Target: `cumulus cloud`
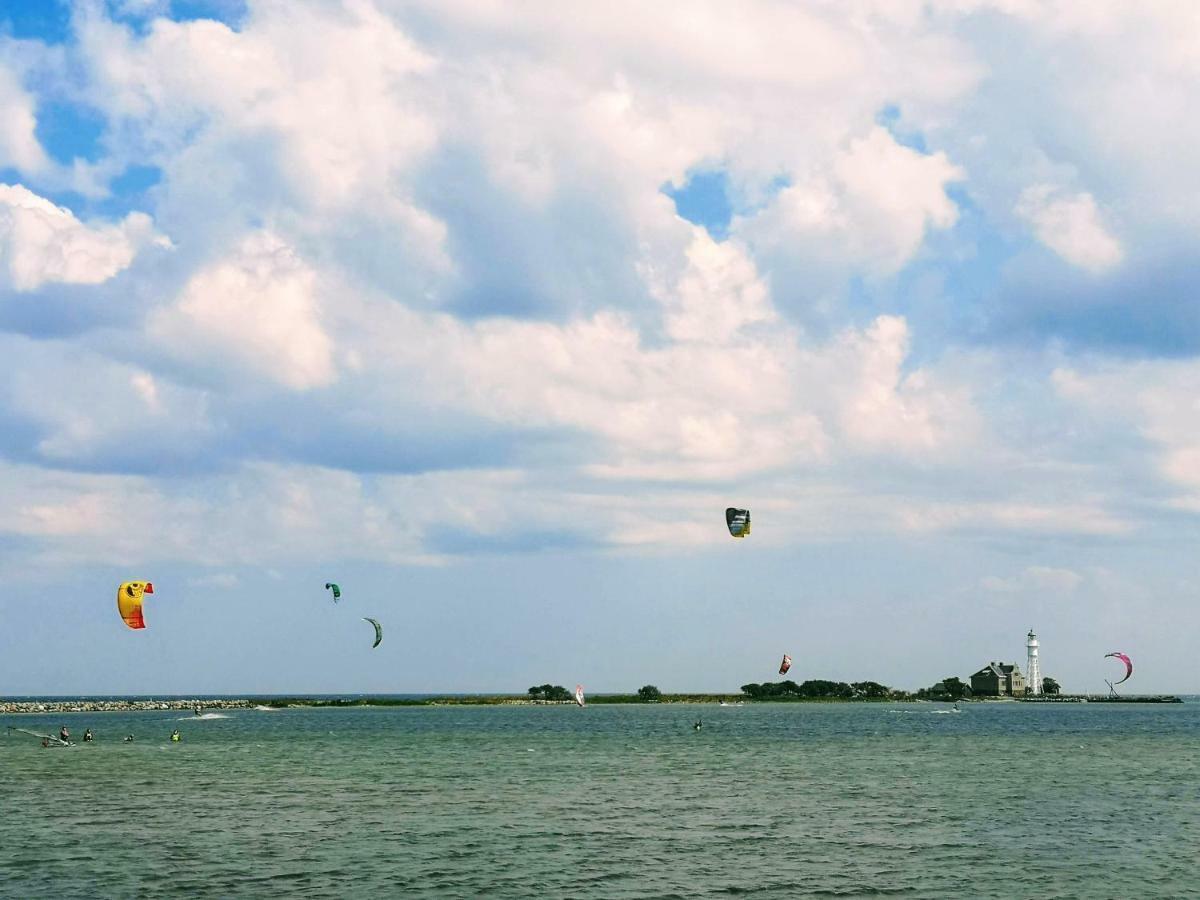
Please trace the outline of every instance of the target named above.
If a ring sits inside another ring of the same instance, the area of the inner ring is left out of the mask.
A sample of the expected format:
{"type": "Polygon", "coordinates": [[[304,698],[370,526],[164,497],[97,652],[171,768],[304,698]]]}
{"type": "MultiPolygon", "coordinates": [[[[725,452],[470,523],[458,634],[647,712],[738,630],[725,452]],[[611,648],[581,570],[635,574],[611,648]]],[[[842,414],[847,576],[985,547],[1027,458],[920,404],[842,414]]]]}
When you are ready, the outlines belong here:
{"type": "MultiPolygon", "coordinates": [[[[706,298],[703,288],[714,288],[712,258],[692,259],[673,289],[661,292],[670,327],[686,339],[661,344],[647,343],[629,318],[607,313],[565,325],[496,320],[466,325],[446,316],[392,310],[380,317],[368,356],[440,405],[534,428],[565,427],[603,440],[588,470],[606,477],[665,479],[725,479],[821,462],[832,452],[939,455],[970,446],[979,438],[977,420],[968,392],[921,368],[905,373],[909,328],[901,317],[881,317],[864,329],[849,329],[827,344],[807,345],[793,328],[770,325],[757,280],[737,263],[735,251],[716,253],[717,292],[706,298]],[[728,304],[729,313],[714,313],[712,334],[688,331],[678,313],[701,303],[728,304]]],[[[715,250],[705,235],[700,245],[715,250]]]]}
{"type": "Polygon", "coordinates": [[[179,357],[213,368],[231,365],[298,391],[330,384],[336,377],[332,340],[321,324],[317,274],[280,239],[267,231],[248,236],[228,258],[201,270],[188,281],[176,303],[155,313],[149,323],[149,333],[179,357]]]}
{"type": "Polygon", "coordinates": [[[434,61],[370,1],[358,0],[339,4],[255,4],[245,25],[236,31],[217,21],[199,20],[180,23],[157,17],[144,36],[136,36],[131,29],[92,14],[82,19],[81,37],[94,78],[97,102],[152,139],[154,150],[236,145],[239,136],[268,133],[278,139],[273,146],[295,201],[326,208],[371,194],[396,171],[430,148],[433,134],[427,115],[406,101],[405,81],[431,71],[434,61]]]}
{"type": "Polygon", "coordinates": [[[0,63],[0,166],[11,166],[23,172],[34,174],[43,170],[49,165],[49,160],[36,135],[36,120],[34,99],[22,88],[17,76],[7,67],[0,63]]]}
{"type": "MultiPolygon", "coordinates": [[[[169,4],[138,0],[123,9],[156,19],[130,27],[91,3],[78,9],[60,80],[104,122],[88,203],[127,201],[115,176],[136,164],[157,170],[145,207],[180,246],[161,267],[134,266],[131,297],[104,296],[112,316],[83,323],[52,352],[64,376],[34,366],[2,387],[12,455],[56,470],[141,474],[110,482],[57,482],[32,519],[47,530],[92,520],[61,485],[72,484],[99,510],[152,495],[186,525],[166,545],[184,556],[191,540],[228,565],[243,548],[201,536],[226,510],[185,502],[208,491],[278,510],[258,527],[263,559],[296,546],[411,560],[501,544],[514,523],[514,497],[538,541],[625,547],[709,541],[709,513],[730,489],[771,504],[778,531],[812,536],[872,527],[893,532],[1113,537],[1139,526],[1135,504],[1076,460],[1109,445],[1085,427],[1083,436],[1024,441],[1059,424],[1026,396],[1046,392],[1045,371],[1030,371],[1022,401],[1009,396],[1026,359],[950,342],[987,330],[987,293],[1015,219],[1080,272],[1066,274],[1089,284],[1135,256],[1136,232],[1120,179],[1089,171],[1082,127],[1055,141],[1047,99],[1012,89],[1019,73],[980,47],[972,4],[799,8],[757,3],[733,16],[721,4],[586,9],[529,8],[518,15],[488,4],[250,3],[236,30],[216,21],[169,21],[169,4]],[[736,213],[723,241],[682,220],[661,189],[701,170],[722,172],[736,213]],[[132,411],[165,437],[140,455],[124,448],[113,422],[132,411]],[[240,495],[177,462],[220,442],[218,464],[237,478],[240,495]],[[419,434],[425,448],[406,481],[367,476],[419,434]],[[450,442],[478,443],[460,491],[436,467],[450,442]],[[120,359],[102,330],[118,322],[146,346],[137,360],[120,359]],[[395,514],[415,497],[429,513],[418,529],[395,514]],[[1103,185],[1103,206],[1091,195],[1073,184],[1103,185]]],[[[131,267],[139,249],[160,240],[145,215],[100,223],[8,187],[0,223],[8,282],[20,292],[55,283],[98,285],[131,267]]],[[[1047,46],[1085,55],[1122,29],[1012,9],[1020,48],[1037,58],[1047,46]]],[[[37,169],[36,93],[10,77],[0,152],[37,169]]],[[[1158,475],[1175,485],[1191,484],[1195,447],[1129,398],[1129,414],[1161,448],[1158,475]]],[[[5,326],[37,330],[7,309],[5,326]]]]}
{"type": "Polygon", "coordinates": [[[691,341],[725,345],[746,326],[775,321],[777,316],[769,297],[769,292],[744,249],[734,242],[718,243],[698,229],[686,251],[687,266],[673,285],[650,283],[650,289],[664,307],[667,334],[676,341],[687,342],[691,341]]]}
{"type": "Polygon", "coordinates": [[[1071,264],[1093,273],[1102,273],[1121,263],[1123,252],[1120,244],[1106,229],[1094,198],[1088,192],[1066,195],[1049,185],[1034,185],[1023,191],[1017,206],[1017,213],[1031,224],[1039,240],[1071,264]]]}
{"type": "Polygon", "coordinates": [[[944,153],[924,154],[899,144],[887,130],[878,126],[856,140],[831,160],[827,171],[813,175],[781,191],[768,211],[742,224],[741,228],[755,243],[784,244],[821,242],[826,248],[878,275],[892,274],[902,268],[916,252],[929,229],[946,229],[957,221],[958,209],[945,191],[950,184],[965,178],[963,170],[951,163],[944,153]]]}
{"type": "Polygon", "coordinates": [[[119,223],[90,225],[81,222],[67,209],[56,205],[20,185],[0,184],[0,254],[8,283],[17,291],[33,291],[47,283],[98,284],[106,281],[129,266],[140,249],[148,245],[170,247],[170,241],[155,231],[150,218],[142,213],[131,213],[119,223]]]}
{"type": "Polygon", "coordinates": [[[936,376],[919,368],[905,374],[903,369],[909,349],[910,331],[905,319],[892,316],[880,316],[865,330],[850,330],[839,337],[821,368],[828,370],[822,384],[839,402],[835,412],[844,432],[854,446],[929,454],[951,445],[970,446],[978,437],[977,417],[965,386],[939,384],[936,376]]]}

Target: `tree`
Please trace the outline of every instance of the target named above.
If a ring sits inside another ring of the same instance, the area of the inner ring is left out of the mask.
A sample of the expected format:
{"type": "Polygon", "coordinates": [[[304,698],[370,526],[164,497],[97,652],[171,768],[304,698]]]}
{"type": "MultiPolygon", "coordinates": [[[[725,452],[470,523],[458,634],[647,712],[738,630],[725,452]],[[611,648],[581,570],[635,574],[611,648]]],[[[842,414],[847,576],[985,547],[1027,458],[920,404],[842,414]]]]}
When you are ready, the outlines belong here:
{"type": "Polygon", "coordinates": [[[846,683],[820,679],[806,680],[798,689],[799,694],[807,698],[835,699],[848,699],[854,696],[854,689],[846,683]]]}
{"type": "Polygon", "coordinates": [[[655,685],[645,685],[637,690],[639,698],[644,702],[658,702],[661,698],[661,692],[655,685]]]}
{"type": "Polygon", "coordinates": [[[1058,682],[1054,678],[1048,677],[1044,677],[1042,683],[1042,689],[1044,694],[1051,695],[1059,695],[1061,688],[1058,682]]]}
{"type": "Polygon", "coordinates": [[[970,687],[957,677],[949,677],[944,679],[942,683],[944,686],[946,695],[953,700],[959,700],[971,693],[970,687]]]}
{"type": "Polygon", "coordinates": [[[877,699],[886,698],[890,695],[890,690],[887,686],[871,681],[860,682],[852,683],[851,686],[857,696],[869,699],[877,699]]]}

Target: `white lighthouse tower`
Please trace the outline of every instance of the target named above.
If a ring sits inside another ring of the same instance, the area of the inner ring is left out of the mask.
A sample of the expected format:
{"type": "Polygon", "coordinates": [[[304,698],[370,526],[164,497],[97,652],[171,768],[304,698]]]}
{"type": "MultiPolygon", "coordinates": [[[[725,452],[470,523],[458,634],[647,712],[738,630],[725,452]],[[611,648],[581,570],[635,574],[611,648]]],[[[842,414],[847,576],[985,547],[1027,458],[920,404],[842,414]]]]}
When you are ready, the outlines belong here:
{"type": "Polygon", "coordinates": [[[1042,695],[1042,679],[1039,662],[1039,642],[1032,628],[1027,635],[1027,684],[1030,694],[1035,695],[1042,695]]]}

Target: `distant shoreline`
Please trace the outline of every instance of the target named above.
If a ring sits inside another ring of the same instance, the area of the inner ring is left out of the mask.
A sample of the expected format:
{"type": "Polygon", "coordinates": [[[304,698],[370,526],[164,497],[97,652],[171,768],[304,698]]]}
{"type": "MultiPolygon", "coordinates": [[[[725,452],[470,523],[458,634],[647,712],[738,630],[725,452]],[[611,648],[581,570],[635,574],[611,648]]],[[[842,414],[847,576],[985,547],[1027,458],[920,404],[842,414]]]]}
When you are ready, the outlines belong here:
{"type": "MultiPolygon", "coordinates": [[[[56,714],[77,713],[217,710],[267,708],[274,710],[292,708],[416,707],[475,706],[572,706],[574,700],[540,700],[521,695],[494,695],[350,696],[288,696],[189,698],[171,697],[162,699],[109,697],[92,699],[59,697],[43,699],[25,697],[19,700],[0,700],[0,714],[56,714]]],[[[728,706],[756,704],[801,703],[810,704],[944,702],[903,698],[822,698],[788,697],[752,699],[740,694],[664,694],[656,701],[647,701],[635,694],[597,694],[587,698],[588,705],[722,704],[728,706]]],[[[1064,695],[1057,697],[1020,698],[1002,697],[971,698],[962,703],[1026,702],[1035,703],[1183,703],[1182,698],[1173,695],[1109,696],[1064,695]]]]}
{"type": "MultiPolygon", "coordinates": [[[[46,699],[25,697],[19,700],[0,700],[0,714],[48,714],[88,712],[184,711],[268,708],[272,709],[307,708],[492,706],[574,706],[575,700],[543,700],[515,694],[476,695],[368,696],[261,696],[206,698],[202,697],[138,698],[107,697],[103,698],[60,698],[46,699]]],[[[898,702],[884,699],[803,698],[793,697],[765,700],[753,700],[741,694],[664,694],[657,700],[647,701],[635,694],[596,694],[587,699],[587,705],[723,704],[731,706],[759,703],[835,703],[898,702]]]]}

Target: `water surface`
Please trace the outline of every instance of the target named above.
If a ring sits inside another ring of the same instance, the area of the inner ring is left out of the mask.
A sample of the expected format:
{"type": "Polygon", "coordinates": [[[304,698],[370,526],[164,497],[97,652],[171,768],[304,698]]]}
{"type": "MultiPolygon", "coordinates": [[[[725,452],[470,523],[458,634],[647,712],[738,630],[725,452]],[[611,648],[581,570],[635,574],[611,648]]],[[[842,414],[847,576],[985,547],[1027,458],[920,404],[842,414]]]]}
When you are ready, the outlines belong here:
{"type": "Polygon", "coordinates": [[[1167,706],[968,703],[958,715],[939,704],[807,704],[389,708],[240,710],[200,721],[177,711],[6,717],[2,723],[52,732],[65,722],[77,737],[89,726],[98,736],[94,744],[47,751],[28,736],[0,737],[0,895],[8,897],[300,896],[577,897],[817,896],[1008,897],[1174,897],[1200,894],[1200,742],[1200,703],[1167,706]],[[172,746],[166,738],[178,726],[185,740],[172,746]]]}

